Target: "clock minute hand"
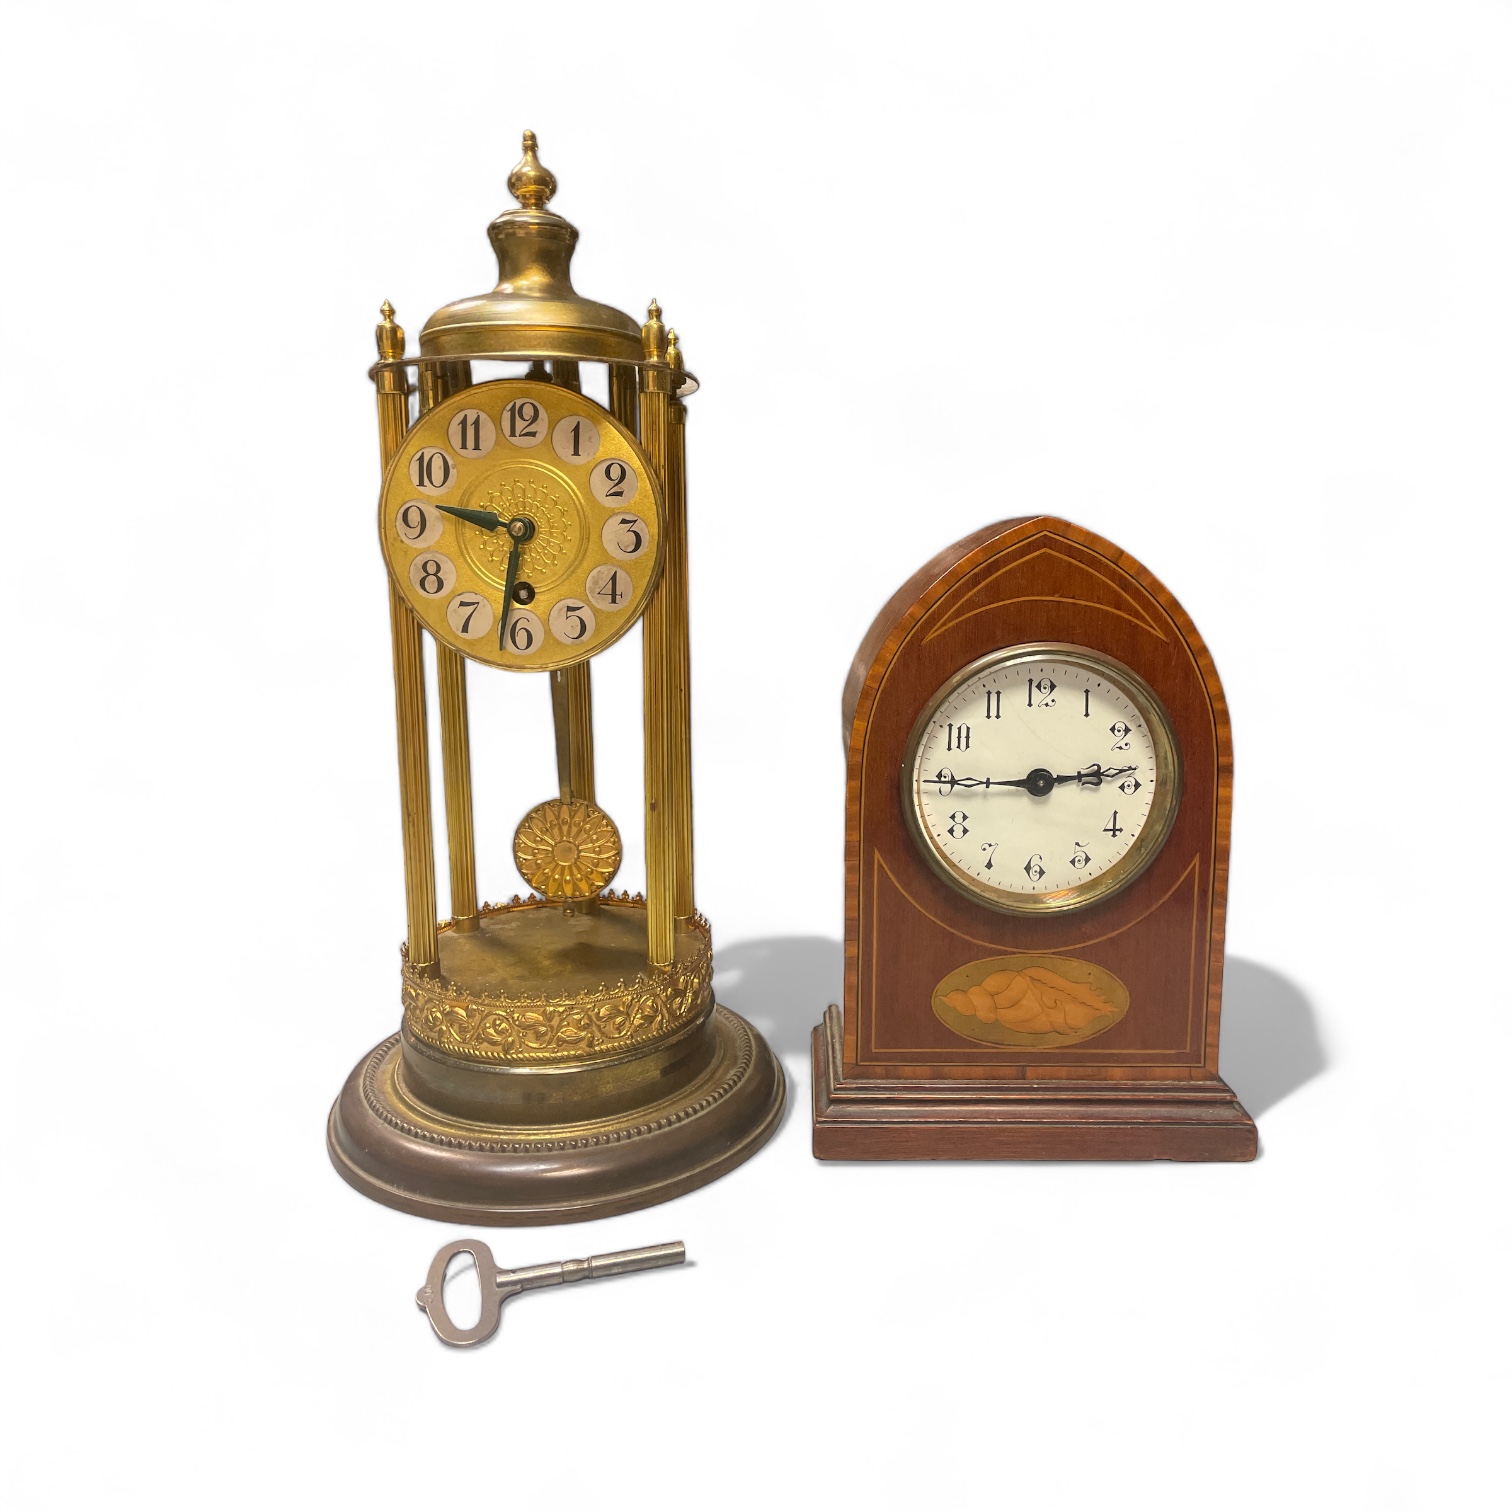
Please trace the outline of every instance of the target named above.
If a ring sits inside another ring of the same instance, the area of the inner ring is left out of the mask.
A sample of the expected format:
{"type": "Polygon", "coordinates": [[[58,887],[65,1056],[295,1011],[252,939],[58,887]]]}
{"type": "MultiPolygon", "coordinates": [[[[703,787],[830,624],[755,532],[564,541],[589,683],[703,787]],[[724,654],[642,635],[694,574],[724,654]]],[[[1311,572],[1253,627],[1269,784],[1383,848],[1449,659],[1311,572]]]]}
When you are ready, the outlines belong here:
{"type": "Polygon", "coordinates": [[[1103,781],[1111,780],[1128,775],[1136,770],[1136,766],[1132,765],[1116,768],[1103,768],[1100,763],[1094,763],[1076,773],[1054,776],[1055,786],[1075,782],[1094,787],[1100,786],[1103,781]]]}
{"type": "MultiPolygon", "coordinates": [[[[499,623],[498,645],[500,650],[504,651],[510,610],[514,595],[522,546],[532,538],[535,532],[534,522],[526,516],[514,516],[509,519],[505,527],[511,543],[507,564],[502,607],[499,623]]],[[[453,511],[460,514],[475,513],[471,512],[453,511]]]]}
{"type": "Polygon", "coordinates": [[[1035,797],[1047,796],[1056,786],[1073,783],[1096,787],[1104,781],[1124,776],[1136,769],[1133,765],[1120,768],[1105,769],[1098,762],[1073,774],[1056,775],[1046,768],[1036,768],[1023,778],[1015,779],[961,777],[944,767],[934,777],[923,780],[949,792],[957,788],[1015,788],[1025,790],[1035,797]]]}

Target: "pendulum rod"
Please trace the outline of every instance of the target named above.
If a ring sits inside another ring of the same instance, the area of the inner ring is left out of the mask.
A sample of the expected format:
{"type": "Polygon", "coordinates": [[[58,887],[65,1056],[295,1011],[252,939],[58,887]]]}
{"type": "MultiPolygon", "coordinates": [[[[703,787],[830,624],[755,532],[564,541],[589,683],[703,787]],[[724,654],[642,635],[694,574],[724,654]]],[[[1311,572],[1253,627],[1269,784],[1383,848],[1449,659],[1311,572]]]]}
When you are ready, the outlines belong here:
{"type": "MultiPolygon", "coordinates": [[[[556,743],[560,796],[563,803],[577,800],[596,801],[592,717],[591,663],[586,660],[550,674],[550,682],[556,743]]],[[[556,358],[551,364],[552,382],[581,393],[579,362],[556,358]]]]}
{"type": "Polygon", "coordinates": [[[673,376],[673,391],[670,401],[665,486],[667,545],[665,575],[671,589],[669,622],[672,658],[675,666],[671,723],[672,751],[672,817],[674,836],[674,913],[680,923],[694,914],[689,623],[689,579],[686,496],[686,407],[677,394],[683,375],[683,359],[674,330],[668,332],[669,360],[673,376]]]}
{"type": "MultiPolygon", "coordinates": [[[[646,829],[648,959],[653,968],[670,966],[675,954],[675,884],[676,838],[673,820],[673,723],[677,666],[673,625],[675,590],[669,591],[670,563],[664,558],[662,577],[650,599],[643,617],[643,649],[646,829]]],[[[647,363],[641,368],[640,411],[640,441],[665,496],[672,372],[666,361],[666,336],[658,305],[653,300],[642,335],[647,363]]]]}
{"type": "Polygon", "coordinates": [[[576,800],[596,802],[592,726],[592,697],[589,665],[586,661],[571,667],[550,672],[550,682],[560,795],[564,803],[576,800]]]}
{"type": "MultiPolygon", "coordinates": [[[[474,931],[478,926],[475,844],[465,657],[439,642],[435,645],[441,732],[444,800],[446,812],[451,910],[454,927],[459,934],[474,931]]],[[[422,415],[446,398],[471,384],[470,364],[463,362],[444,365],[421,364],[419,406],[422,415]]]]}
{"type": "MultiPolygon", "coordinates": [[[[409,962],[420,970],[435,971],[437,964],[437,919],[421,625],[389,579],[409,962]]],[[[385,470],[399,450],[408,429],[408,385],[404,368],[382,367],[375,373],[381,457],[385,470]]],[[[379,359],[392,362],[404,356],[404,332],[394,321],[392,307],[386,302],[376,334],[379,359]]]]}

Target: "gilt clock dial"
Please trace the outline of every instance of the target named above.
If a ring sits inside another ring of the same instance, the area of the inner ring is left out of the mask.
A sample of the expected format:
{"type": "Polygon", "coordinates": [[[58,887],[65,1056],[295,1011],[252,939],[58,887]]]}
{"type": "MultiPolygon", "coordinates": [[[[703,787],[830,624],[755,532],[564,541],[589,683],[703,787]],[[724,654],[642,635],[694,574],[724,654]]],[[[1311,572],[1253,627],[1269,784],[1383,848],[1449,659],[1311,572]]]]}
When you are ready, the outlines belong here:
{"type": "Polygon", "coordinates": [[[621,637],[644,611],[661,565],[662,505],[654,475],[634,438],[609,412],[572,389],[528,380],[506,380],[469,387],[432,408],[413,426],[384,478],[378,522],[384,555],[398,590],[436,640],[475,660],[511,670],[552,671],[594,655],[621,637]]]}
{"type": "Polygon", "coordinates": [[[951,885],[984,904],[1007,911],[1030,913],[1083,907],[1124,887],[1148,865],[1169,833],[1180,791],[1179,757],[1167,716],[1152,691],[1133,672],[1099,653],[1063,644],[1007,647],[958,672],[929,702],[913,731],[904,768],[904,804],[917,842],[931,865],[951,885]]]}

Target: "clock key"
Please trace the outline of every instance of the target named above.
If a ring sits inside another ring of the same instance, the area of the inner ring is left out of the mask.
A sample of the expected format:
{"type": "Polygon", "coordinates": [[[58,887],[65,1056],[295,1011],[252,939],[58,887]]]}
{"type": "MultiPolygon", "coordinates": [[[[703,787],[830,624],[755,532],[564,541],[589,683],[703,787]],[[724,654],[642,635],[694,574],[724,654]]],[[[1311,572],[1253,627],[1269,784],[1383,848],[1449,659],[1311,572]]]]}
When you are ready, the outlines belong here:
{"type": "Polygon", "coordinates": [[[442,1247],[431,1262],[425,1285],[416,1294],[417,1305],[426,1313],[437,1336],[448,1345],[466,1347],[486,1341],[498,1328],[503,1301],[527,1290],[682,1264],[686,1260],[685,1246],[681,1241],[511,1270],[499,1269],[486,1242],[466,1237],[442,1247]],[[447,1313],[443,1291],[447,1266],[458,1254],[471,1254],[477,1268],[482,1304],[478,1322],[469,1328],[459,1328],[447,1313]]]}

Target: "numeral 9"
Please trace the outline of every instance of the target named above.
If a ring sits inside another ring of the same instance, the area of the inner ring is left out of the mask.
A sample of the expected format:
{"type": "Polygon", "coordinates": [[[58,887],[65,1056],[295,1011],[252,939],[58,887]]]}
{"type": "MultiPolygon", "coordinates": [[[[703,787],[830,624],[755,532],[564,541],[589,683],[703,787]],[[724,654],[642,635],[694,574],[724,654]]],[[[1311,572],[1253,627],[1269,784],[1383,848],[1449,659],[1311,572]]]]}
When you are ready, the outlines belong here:
{"type": "Polygon", "coordinates": [[[407,546],[419,549],[432,545],[441,535],[444,521],[442,516],[420,501],[411,499],[402,504],[395,515],[395,531],[407,546]]]}

